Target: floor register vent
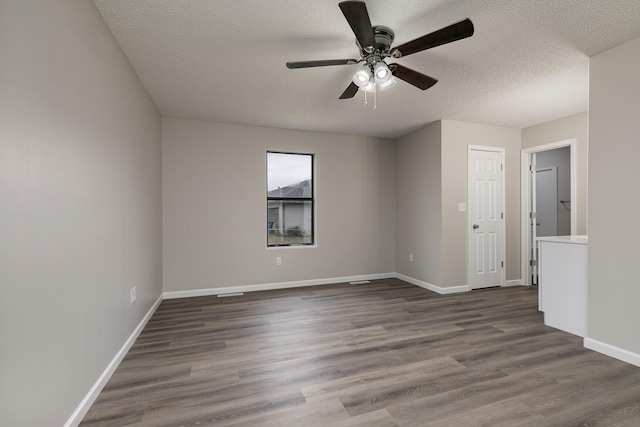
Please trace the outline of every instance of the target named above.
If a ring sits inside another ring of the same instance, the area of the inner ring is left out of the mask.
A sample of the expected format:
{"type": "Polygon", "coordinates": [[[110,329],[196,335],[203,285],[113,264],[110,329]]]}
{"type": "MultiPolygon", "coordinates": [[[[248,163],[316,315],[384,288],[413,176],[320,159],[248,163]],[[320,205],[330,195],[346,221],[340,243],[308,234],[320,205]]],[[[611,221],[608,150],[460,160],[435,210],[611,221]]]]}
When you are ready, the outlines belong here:
{"type": "Polygon", "coordinates": [[[242,292],[237,292],[235,293],[230,293],[218,294],[217,297],[220,298],[228,297],[241,296],[245,294],[242,292]]]}

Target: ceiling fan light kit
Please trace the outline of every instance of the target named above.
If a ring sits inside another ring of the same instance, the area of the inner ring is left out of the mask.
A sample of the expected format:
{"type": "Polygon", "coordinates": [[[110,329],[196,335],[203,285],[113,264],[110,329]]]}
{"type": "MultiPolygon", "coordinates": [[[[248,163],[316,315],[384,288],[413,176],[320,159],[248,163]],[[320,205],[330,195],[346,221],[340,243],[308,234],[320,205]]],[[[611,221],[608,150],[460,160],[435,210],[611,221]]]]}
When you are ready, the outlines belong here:
{"type": "Polygon", "coordinates": [[[378,84],[381,90],[383,91],[392,87],[396,84],[396,82],[395,77],[394,79],[392,75],[389,76],[391,77],[384,82],[379,82],[378,84]]]}
{"type": "Polygon", "coordinates": [[[348,99],[353,97],[359,89],[365,91],[365,104],[367,91],[376,94],[376,87],[385,90],[396,84],[395,78],[402,80],[424,91],[438,82],[435,79],[396,63],[386,64],[384,60],[389,57],[397,59],[425,50],[472,36],[474,32],[474,27],[470,19],[466,19],[391,49],[395,34],[390,28],[383,26],[372,26],[367,12],[366,5],[363,1],[344,1],[338,4],[356,37],[356,43],[360,51],[361,59],[343,59],[289,62],[285,65],[290,69],[337,65],[363,64],[353,75],[352,82],[342,94],[339,99],[348,99]]]}
{"type": "Polygon", "coordinates": [[[352,80],[358,87],[362,88],[367,86],[370,80],[371,74],[368,65],[363,65],[353,76],[352,80]]]}
{"type": "Polygon", "coordinates": [[[375,65],[374,70],[374,74],[377,81],[381,82],[389,80],[391,76],[390,71],[386,63],[382,62],[379,62],[375,65]]]}
{"type": "Polygon", "coordinates": [[[381,90],[385,90],[395,85],[395,80],[393,76],[391,71],[386,63],[382,62],[379,62],[375,65],[374,70],[375,82],[378,84],[381,90]]]}

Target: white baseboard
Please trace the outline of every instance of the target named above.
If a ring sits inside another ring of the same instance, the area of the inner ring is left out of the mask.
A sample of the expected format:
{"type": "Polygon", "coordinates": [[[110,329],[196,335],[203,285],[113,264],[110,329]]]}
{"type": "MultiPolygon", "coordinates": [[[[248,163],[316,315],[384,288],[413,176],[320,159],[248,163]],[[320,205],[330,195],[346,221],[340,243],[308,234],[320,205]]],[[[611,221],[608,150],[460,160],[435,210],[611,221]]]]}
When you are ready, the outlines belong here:
{"type": "Polygon", "coordinates": [[[520,286],[522,285],[522,283],[521,279],[516,279],[514,280],[506,280],[504,285],[503,286],[503,287],[520,286]]]}
{"type": "Polygon", "coordinates": [[[395,273],[382,273],[380,274],[365,275],[331,278],[273,283],[251,285],[229,286],[225,287],[201,289],[184,291],[175,291],[165,292],[163,296],[166,299],[184,298],[188,297],[207,296],[223,294],[281,289],[332,284],[349,282],[393,278],[397,277],[395,273]]]}
{"type": "Polygon", "coordinates": [[[635,353],[591,338],[586,337],[583,341],[584,347],[598,352],[617,359],[634,365],[640,367],[640,354],[635,353]]]}
{"type": "Polygon", "coordinates": [[[399,279],[434,292],[441,294],[450,294],[455,293],[468,292],[469,290],[468,286],[441,287],[398,273],[394,276],[399,279]]]}
{"type": "Polygon", "coordinates": [[[89,391],[76,409],[64,425],[64,427],[73,427],[78,426],[114,372],[146,325],[149,320],[164,298],[160,295],[132,333],[89,391]]]}
{"type": "MultiPolygon", "coordinates": [[[[429,290],[441,294],[450,294],[455,293],[468,292],[469,290],[468,286],[464,285],[457,286],[451,287],[440,287],[436,285],[429,283],[398,273],[396,273],[396,278],[403,280],[410,283],[429,290]]],[[[504,287],[519,286],[523,285],[520,279],[516,279],[514,280],[507,280],[503,286],[504,287]]]]}

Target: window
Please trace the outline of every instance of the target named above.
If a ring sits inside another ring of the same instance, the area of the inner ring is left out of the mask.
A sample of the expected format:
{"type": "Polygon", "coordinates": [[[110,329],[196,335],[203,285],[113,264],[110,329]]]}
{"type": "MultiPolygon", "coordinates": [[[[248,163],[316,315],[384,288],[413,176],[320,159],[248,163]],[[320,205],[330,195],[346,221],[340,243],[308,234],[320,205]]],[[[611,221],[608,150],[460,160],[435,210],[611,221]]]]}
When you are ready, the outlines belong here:
{"type": "Polygon", "coordinates": [[[313,174],[313,154],[302,154],[267,152],[267,246],[314,245],[314,197],[313,174]]]}

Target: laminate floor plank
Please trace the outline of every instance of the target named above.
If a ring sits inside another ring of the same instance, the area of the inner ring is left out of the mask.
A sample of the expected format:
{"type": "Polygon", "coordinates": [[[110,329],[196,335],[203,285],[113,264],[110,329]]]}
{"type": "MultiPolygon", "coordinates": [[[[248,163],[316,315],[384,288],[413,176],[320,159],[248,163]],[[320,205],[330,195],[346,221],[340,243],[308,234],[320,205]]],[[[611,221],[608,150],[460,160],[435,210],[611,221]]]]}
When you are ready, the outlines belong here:
{"type": "Polygon", "coordinates": [[[388,411],[401,425],[418,425],[425,420],[425,413],[432,420],[448,419],[453,416],[459,416],[497,402],[510,399],[528,392],[532,388],[542,391],[555,387],[557,383],[536,373],[529,373],[505,376],[461,387],[453,387],[442,392],[404,402],[390,404],[388,411]]]}
{"type": "Polygon", "coordinates": [[[342,283],[312,287],[253,292],[241,296],[224,298],[212,296],[167,300],[162,302],[83,420],[81,426],[261,426],[495,426],[640,425],[640,369],[583,348],[582,339],[544,325],[536,287],[516,287],[480,290],[459,294],[439,295],[394,278],[359,284],[342,283]]]}
{"type": "Polygon", "coordinates": [[[522,426],[526,424],[539,425],[543,422],[544,416],[531,411],[527,406],[516,399],[511,398],[503,400],[468,411],[445,418],[426,422],[420,425],[427,427],[475,426],[508,427],[518,426],[522,426]]]}

